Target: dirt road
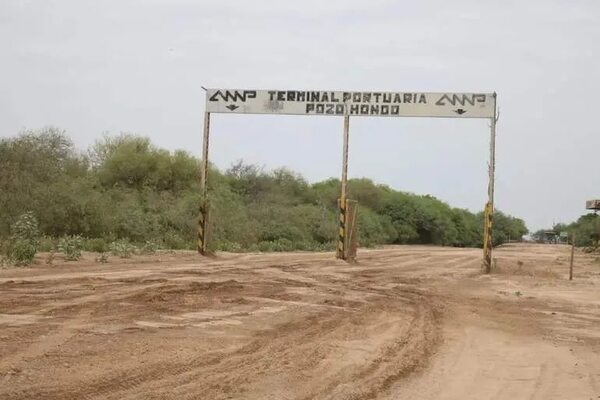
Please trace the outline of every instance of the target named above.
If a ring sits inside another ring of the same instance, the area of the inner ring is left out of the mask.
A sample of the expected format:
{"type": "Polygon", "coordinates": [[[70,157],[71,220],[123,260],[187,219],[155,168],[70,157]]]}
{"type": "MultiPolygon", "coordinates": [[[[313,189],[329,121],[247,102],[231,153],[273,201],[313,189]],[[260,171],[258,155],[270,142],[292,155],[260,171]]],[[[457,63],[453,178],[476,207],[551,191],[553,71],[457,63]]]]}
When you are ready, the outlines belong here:
{"type": "Polygon", "coordinates": [[[600,261],[579,253],[573,283],[568,281],[568,248],[560,246],[512,245],[496,250],[496,272],[488,277],[479,274],[481,250],[407,246],[361,251],[359,263],[351,265],[335,260],[331,253],[221,254],[215,259],[203,259],[192,253],[164,254],[122,260],[112,257],[107,265],[94,262],[92,254],[78,262],[58,262],[50,266],[41,261],[35,268],[0,270],[0,399],[530,399],[600,399],[600,261]]]}

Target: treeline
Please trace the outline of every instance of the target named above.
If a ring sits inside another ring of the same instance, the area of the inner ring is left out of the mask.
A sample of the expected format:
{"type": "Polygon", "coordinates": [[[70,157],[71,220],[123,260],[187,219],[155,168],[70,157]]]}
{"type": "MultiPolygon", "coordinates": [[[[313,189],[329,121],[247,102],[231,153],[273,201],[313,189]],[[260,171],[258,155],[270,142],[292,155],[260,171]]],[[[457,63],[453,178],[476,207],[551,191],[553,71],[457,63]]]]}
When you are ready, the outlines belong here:
{"type": "MultiPolygon", "coordinates": [[[[198,179],[200,164],[198,159],[183,151],[170,152],[156,147],[147,138],[133,135],[107,136],[99,140],[86,152],[78,151],[64,132],[54,128],[39,130],[0,140],[0,238],[6,244],[15,233],[15,223],[25,214],[36,223],[43,243],[50,248],[60,237],[79,235],[89,250],[106,251],[111,243],[121,240],[142,244],[150,242],[167,249],[193,249],[196,245],[196,224],[200,200],[198,179]]],[[[210,202],[213,213],[212,246],[214,250],[239,251],[316,250],[334,248],[337,223],[337,204],[340,182],[336,178],[311,184],[298,174],[283,168],[270,171],[240,162],[224,172],[212,167],[209,178],[210,202]]],[[[349,182],[349,197],[359,201],[359,217],[360,246],[415,243],[467,247],[481,247],[483,215],[452,207],[433,197],[400,192],[366,179],[354,179],[349,182]]],[[[498,211],[495,215],[494,244],[499,245],[509,238],[518,239],[528,232],[521,219],[508,216],[498,211]]]]}

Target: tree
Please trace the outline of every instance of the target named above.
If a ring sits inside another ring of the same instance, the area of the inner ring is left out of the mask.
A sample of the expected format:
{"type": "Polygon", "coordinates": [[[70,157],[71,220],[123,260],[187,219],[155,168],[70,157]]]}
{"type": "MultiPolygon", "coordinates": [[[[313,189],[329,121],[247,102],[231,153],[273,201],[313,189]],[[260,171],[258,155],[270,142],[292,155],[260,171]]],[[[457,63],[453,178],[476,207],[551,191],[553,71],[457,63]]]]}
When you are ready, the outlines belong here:
{"type": "MultiPolygon", "coordinates": [[[[40,233],[54,238],[81,235],[82,240],[101,239],[102,243],[121,242],[144,244],[149,241],[165,248],[194,248],[196,244],[198,208],[200,203],[199,183],[200,160],[183,151],[171,152],[155,147],[148,138],[127,134],[101,137],[85,154],[78,152],[64,132],[53,127],[36,131],[28,131],[16,137],[0,140],[0,239],[10,238],[12,224],[19,215],[31,210],[38,220],[40,233]]],[[[311,184],[300,175],[285,168],[270,170],[240,161],[223,173],[213,166],[209,166],[209,198],[211,213],[213,250],[251,250],[330,249],[335,247],[339,220],[338,199],[340,195],[340,181],[334,178],[311,184]]],[[[436,198],[397,191],[366,178],[349,180],[348,188],[349,198],[359,200],[358,219],[360,244],[370,246],[391,243],[415,243],[460,246],[482,246],[483,215],[453,208],[436,198]]],[[[522,220],[498,213],[495,217],[494,244],[503,243],[508,237],[518,238],[527,230],[522,220]]]]}

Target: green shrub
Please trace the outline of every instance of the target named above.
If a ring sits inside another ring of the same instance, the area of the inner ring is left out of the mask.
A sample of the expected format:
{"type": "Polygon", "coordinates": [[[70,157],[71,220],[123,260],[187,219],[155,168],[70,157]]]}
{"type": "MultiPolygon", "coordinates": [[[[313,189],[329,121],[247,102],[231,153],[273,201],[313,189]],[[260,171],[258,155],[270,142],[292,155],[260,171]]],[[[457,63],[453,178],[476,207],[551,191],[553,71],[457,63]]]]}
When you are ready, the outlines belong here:
{"type": "Polygon", "coordinates": [[[39,244],[39,225],[37,220],[32,212],[28,212],[21,215],[17,220],[11,227],[11,236],[16,239],[28,240],[37,247],[39,244]]]}
{"type": "Polygon", "coordinates": [[[65,236],[60,239],[58,245],[58,250],[64,254],[65,260],[70,261],[75,261],[81,259],[81,253],[83,246],[83,239],[78,235],[73,236],[65,236]]]}
{"type": "Polygon", "coordinates": [[[367,208],[359,206],[357,222],[358,225],[359,245],[365,247],[373,247],[377,245],[391,243],[397,236],[389,217],[382,216],[367,208]]]}
{"type": "Polygon", "coordinates": [[[39,244],[39,233],[38,222],[31,211],[21,215],[11,227],[11,237],[6,250],[7,259],[12,263],[19,266],[31,264],[35,257],[39,244]]]}
{"type": "Polygon", "coordinates": [[[170,231],[165,233],[162,239],[163,244],[163,248],[174,250],[187,249],[191,248],[192,241],[189,239],[194,236],[190,236],[189,238],[184,238],[180,235],[172,231],[170,231]]]}
{"type": "MultiPolygon", "coordinates": [[[[2,250],[7,259],[13,248],[18,262],[31,262],[33,252],[56,250],[56,239],[65,235],[80,235],[91,239],[84,240],[83,249],[96,252],[114,251],[127,257],[134,252],[119,240],[112,248],[109,244],[123,237],[141,245],[141,252],[152,252],[157,248],[154,244],[146,245],[146,241],[152,241],[165,249],[195,249],[197,242],[197,219],[201,196],[198,177],[200,160],[185,152],[159,149],[146,138],[130,135],[102,138],[86,153],[78,150],[62,129],[47,128],[8,138],[0,138],[0,237],[4,242],[2,250]],[[22,223],[11,225],[24,211],[33,211],[22,217],[22,223]],[[39,240],[37,220],[40,232],[47,236],[39,240]]],[[[333,179],[311,184],[297,174],[285,169],[269,170],[240,162],[224,173],[211,166],[209,170],[209,196],[211,215],[209,250],[248,251],[331,250],[335,248],[339,214],[337,200],[340,194],[340,180],[333,179]]],[[[387,243],[416,243],[461,246],[482,246],[483,215],[456,209],[433,197],[400,192],[366,179],[350,179],[348,197],[359,201],[359,245],[374,246],[387,243]]],[[[494,216],[494,244],[521,237],[527,231],[523,221],[497,212],[494,216]]],[[[584,216],[571,230],[577,231],[578,246],[597,246],[600,229],[600,217],[584,216]]]]}
{"type": "Polygon", "coordinates": [[[281,238],[276,240],[274,245],[275,247],[275,251],[279,251],[283,252],[288,251],[292,251],[296,249],[293,242],[290,240],[285,238],[281,238]]]}
{"type": "Polygon", "coordinates": [[[84,249],[87,251],[99,253],[103,253],[108,251],[109,247],[105,239],[103,238],[91,238],[93,239],[89,239],[85,240],[84,245],[84,249]]]}
{"type": "Polygon", "coordinates": [[[268,241],[261,241],[263,242],[259,242],[257,246],[258,247],[258,251],[263,252],[269,252],[273,251],[273,246],[272,242],[268,241]]]}
{"type": "Polygon", "coordinates": [[[337,244],[334,242],[328,242],[324,243],[319,243],[314,249],[314,251],[331,251],[336,249],[337,244]]]}
{"type": "Polygon", "coordinates": [[[2,240],[0,237],[0,257],[1,259],[3,255],[4,256],[8,253],[10,242],[7,240],[2,240]]]}
{"type": "Polygon", "coordinates": [[[137,248],[133,245],[126,239],[121,239],[110,243],[109,247],[111,254],[112,254],[121,258],[129,258],[136,252],[137,248]]]}
{"type": "Polygon", "coordinates": [[[243,250],[242,246],[238,243],[225,240],[223,240],[214,245],[217,250],[228,252],[242,252],[243,250]]]}
{"type": "Polygon", "coordinates": [[[142,246],[140,249],[140,253],[143,254],[155,254],[158,249],[159,251],[160,247],[156,242],[149,240],[147,240],[142,246]]]}
{"type": "Polygon", "coordinates": [[[291,251],[295,250],[294,244],[291,240],[284,238],[279,239],[270,241],[263,241],[258,244],[258,250],[262,252],[274,252],[272,251],[278,252],[291,251]]]}
{"type": "Polygon", "coordinates": [[[22,239],[18,239],[13,242],[10,250],[9,259],[14,265],[21,266],[28,265],[32,263],[35,257],[37,250],[36,246],[31,241],[22,239]]]}
{"type": "Polygon", "coordinates": [[[40,240],[39,244],[38,251],[45,252],[51,252],[56,250],[57,244],[56,240],[53,238],[49,236],[43,236],[40,240]]]}
{"type": "Polygon", "coordinates": [[[294,250],[307,251],[313,250],[317,245],[317,243],[308,241],[300,241],[294,243],[294,250]]]}

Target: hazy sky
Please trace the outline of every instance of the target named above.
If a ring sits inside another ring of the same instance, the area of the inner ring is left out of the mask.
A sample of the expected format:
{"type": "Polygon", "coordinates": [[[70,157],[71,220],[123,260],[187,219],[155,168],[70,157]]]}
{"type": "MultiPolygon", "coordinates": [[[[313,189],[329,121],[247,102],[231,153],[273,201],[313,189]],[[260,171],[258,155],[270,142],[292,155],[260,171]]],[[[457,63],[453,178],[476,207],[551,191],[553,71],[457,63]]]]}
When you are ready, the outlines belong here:
{"type": "MultiPolygon", "coordinates": [[[[500,111],[497,144],[497,208],[524,218],[532,230],[550,225],[554,221],[570,221],[584,213],[585,199],[600,198],[600,0],[530,0],[526,1],[438,0],[428,1],[340,0],[260,0],[36,1],[0,0],[0,137],[9,137],[21,131],[52,125],[65,129],[82,150],[103,133],[131,132],[149,136],[157,145],[172,149],[185,149],[200,156],[205,95],[201,87],[389,91],[446,91],[497,92],[500,111]]],[[[486,201],[489,124],[481,120],[384,118],[352,118],[350,132],[350,177],[367,177],[401,190],[434,195],[456,206],[480,211],[486,201]]],[[[342,119],[337,117],[214,115],[211,130],[211,160],[223,169],[240,159],[270,167],[288,166],[313,181],[340,175],[342,119]]]]}

